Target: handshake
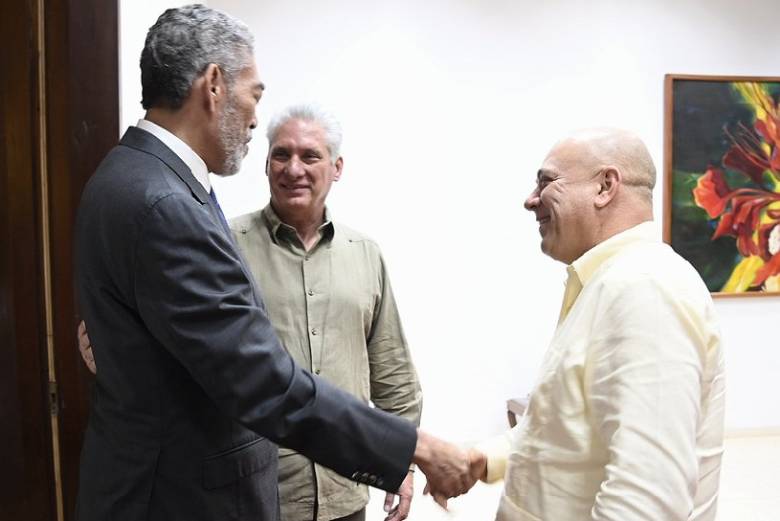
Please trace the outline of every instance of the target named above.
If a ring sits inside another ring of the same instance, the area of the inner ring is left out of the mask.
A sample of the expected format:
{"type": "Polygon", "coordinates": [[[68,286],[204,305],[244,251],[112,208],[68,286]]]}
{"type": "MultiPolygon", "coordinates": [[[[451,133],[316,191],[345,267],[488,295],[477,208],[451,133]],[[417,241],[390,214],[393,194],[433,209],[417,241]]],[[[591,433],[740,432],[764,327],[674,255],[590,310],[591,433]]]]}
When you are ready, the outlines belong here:
{"type": "MultiPolygon", "coordinates": [[[[453,444],[426,433],[418,429],[417,442],[412,460],[428,479],[423,493],[431,495],[436,503],[446,510],[448,499],[464,494],[472,488],[477,480],[485,479],[487,468],[486,455],[474,449],[464,450],[453,444]]],[[[406,519],[413,490],[410,482],[405,480],[397,494],[402,502],[391,511],[394,494],[389,494],[384,507],[390,514],[387,519],[393,521],[406,519]]],[[[90,371],[95,375],[97,368],[85,324],[82,320],[78,326],[77,335],[81,356],[90,371]]]]}
{"type": "Polygon", "coordinates": [[[418,429],[418,440],[414,454],[413,461],[426,476],[427,482],[424,493],[431,494],[433,498],[441,507],[446,509],[448,499],[468,492],[478,480],[485,479],[487,468],[486,455],[474,449],[465,451],[450,443],[439,439],[418,429]]]}

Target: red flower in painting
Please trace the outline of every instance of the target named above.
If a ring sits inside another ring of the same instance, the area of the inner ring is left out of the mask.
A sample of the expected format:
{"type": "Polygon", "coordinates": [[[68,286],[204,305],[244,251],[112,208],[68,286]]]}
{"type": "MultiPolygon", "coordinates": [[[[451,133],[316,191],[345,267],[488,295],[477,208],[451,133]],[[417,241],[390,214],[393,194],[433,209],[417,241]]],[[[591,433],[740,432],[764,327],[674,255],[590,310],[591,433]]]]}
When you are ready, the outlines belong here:
{"type": "Polygon", "coordinates": [[[780,152],[779,148],[780,142],[780,130],[778,122],[776,118],[769,116],[766,122],[759,120],[756,122],[755,127],[756,131],[763,137],[765,141],[771,145],[771,152],[768,158],[770,168],[776,172],[780,172],[780,152]]]}
{"type": "Polygon", "coordinates": [[[728,202],[731,191],[726,181],[722,171],[716,168],[709,167],[705,173],[698,179],[696,188],[693,189],[693,193],[694,199],[697,205],[706,210],[710,218],[714,218],[723,213],[728,202]]]}
{"type": "Polygon", "coordinates": [[[719,220],[711,239],[727,236],[735,237],[738,251],[743,257],[758,256],[765,262],[755,274],[751,287],[761,286],[769,277],[780,274],[780,193],[771,190],[767,185],[770,181],[766,176],[777,182],[780,178],[780,123],[777,118],[778,106],[768,103],[767,98],[762,98],[765,116],[756,120],[753,131],[740,124],[734,133],[726,132],[733,144],[722,158],[723,166],[746,176],[754,186],[734,189],[730,187],[722,170],[711,165],[698,180],[696,187],[692,190],[695,203],[707,212],[710,218],[719,220]]]}
{"type": "Polygon", "coordinates": [[[754,240],[754,232],[759,229],[762,214],[768,205],[776,201],[780,201],[780,194],[761,189],[742,188],[730,192],[725,199],[730,202],[730,208],[721,217],[712,239],[727,235],[735,237],[737,241],[737,247],[741,255],[747,257],[753,255],[759,255],[766,260],[766,252],[762,252],[762,242],[754,240]]]}
{"type": "Polygon", "coordinates": [[[753,182],[759,185],[763,185],[763,176],[765,171],[771,168],[770,162],[759,137],[741,124],[737,128],[736,134],[732,135],[726,131],[733,143],[732,147],[727,151],[722,160],[724,165],[729,168],[743,173],[750,177],[753,182]]]}

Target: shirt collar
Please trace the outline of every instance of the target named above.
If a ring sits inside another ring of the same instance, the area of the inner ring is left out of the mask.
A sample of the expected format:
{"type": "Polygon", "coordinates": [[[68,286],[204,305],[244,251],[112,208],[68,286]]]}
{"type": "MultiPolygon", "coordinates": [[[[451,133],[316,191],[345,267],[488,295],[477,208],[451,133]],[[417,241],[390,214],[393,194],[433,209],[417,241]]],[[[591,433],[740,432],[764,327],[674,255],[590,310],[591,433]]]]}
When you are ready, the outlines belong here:
{"type": "Polygon", "coordinates": [[[638,242],[658,241],[654,221],[646,221],[617,234],[598,244],[586,252],[572,263],[567,269],[571,275],[571,269],[576,273],[582,286],[586,286],[598,269],[609,259],[629,245],[638,242]]]}
{"type": "Polygon", "coordinates": [[[206,164],[192,149],[192,148],[174,134],[162,127],[146,119],[140,119],[137,124],[137,127],[150,133],[156,137],[161,141],[169,148],[190,168],[191,172],[198,182],[203,186],[207,193],[211,192],[211,187],[206,164]]]}
{"type": "MultiPolygon", "coordinates": [[[[274,241],[284,236],[296,236],[297,233],[295,228],[283,222],[276,213],[270,202],[262,211],[272,235],[274,241]]],[[[330,241],[334,234],[334,228],[329,209],[325,206],[325,211],[324,222],[318,229],[321,235],[322,241],[330,241]]]]}

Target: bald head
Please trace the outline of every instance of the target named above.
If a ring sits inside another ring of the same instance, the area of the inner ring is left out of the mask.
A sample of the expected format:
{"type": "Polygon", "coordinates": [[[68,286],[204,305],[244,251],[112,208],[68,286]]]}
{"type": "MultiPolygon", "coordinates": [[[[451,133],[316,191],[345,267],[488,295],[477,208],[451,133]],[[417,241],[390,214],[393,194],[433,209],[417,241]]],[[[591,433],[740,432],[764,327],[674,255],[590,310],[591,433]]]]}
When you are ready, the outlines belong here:
{"type": "Polygon", "coordinates": [[[547,156],[537,174],[537,185],[525,203],[526,209],[535,213],[542,239],[542,250],[552,257],[569,264],[594,246],[614,235],[645,221],[652,220],[652,192],[655,182],[655,169],[646,147],[638,137],[628,131],[610,128],[595,128],[576,132],[556,144],[547,156]]]}
{"type": "Polygon", "coordinates": [[[603,170],[611,167],[620,171],[622,185],[630,188],[649,203],[652,203],[652,193],[656,179],[656,170],[648,150],[643,141],[635,134],[627,130],[607,127],[585,129],[577,131],[558,143],[553,150],[561,149],[582,167],[591,171],[603,170]]]}

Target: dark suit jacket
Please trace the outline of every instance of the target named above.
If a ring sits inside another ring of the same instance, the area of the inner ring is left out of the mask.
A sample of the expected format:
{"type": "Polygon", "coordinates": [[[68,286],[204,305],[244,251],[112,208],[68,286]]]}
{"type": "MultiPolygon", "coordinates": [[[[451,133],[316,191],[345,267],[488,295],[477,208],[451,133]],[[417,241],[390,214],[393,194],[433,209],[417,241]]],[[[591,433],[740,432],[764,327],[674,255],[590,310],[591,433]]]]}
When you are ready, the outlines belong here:
{"type": "Polygon", "coordinates": [[[343,475],[394,492],[406,474],[416,441],[415,428],[403,419],[370,408],[297,366],[278,342],[248,270],[206,193],[180,158],[150,133],[131,127],[99,167],[84,190],[76,224],[76,261],[79,298],[99,369],[82,454],[77,518],[81,520],[277,520],[276,443],[296,450],[343,475]]]}

